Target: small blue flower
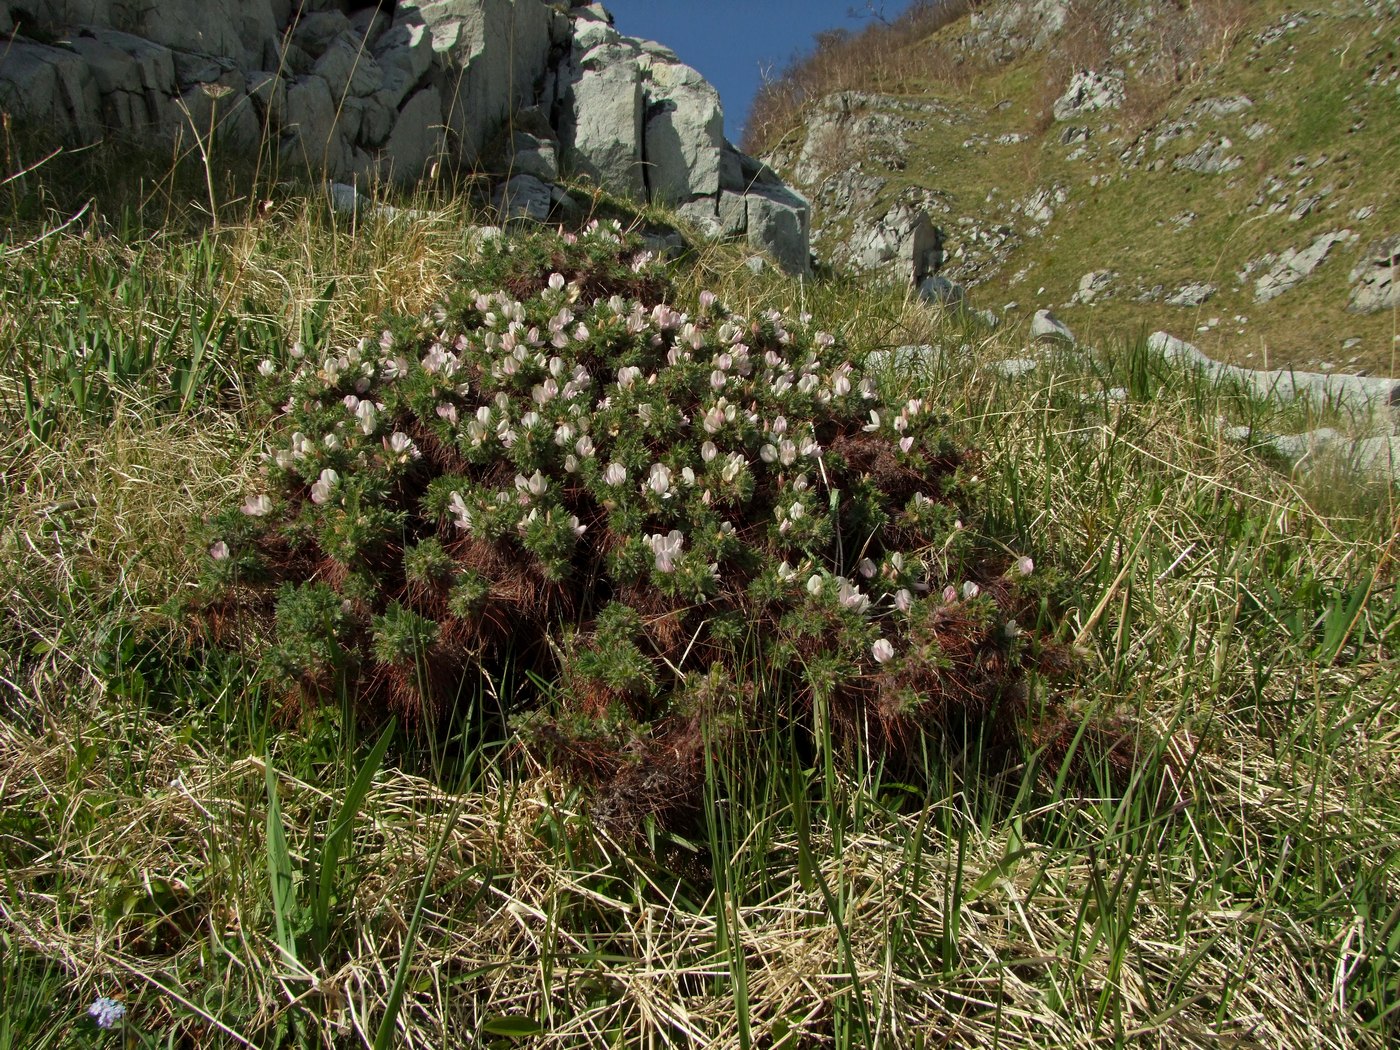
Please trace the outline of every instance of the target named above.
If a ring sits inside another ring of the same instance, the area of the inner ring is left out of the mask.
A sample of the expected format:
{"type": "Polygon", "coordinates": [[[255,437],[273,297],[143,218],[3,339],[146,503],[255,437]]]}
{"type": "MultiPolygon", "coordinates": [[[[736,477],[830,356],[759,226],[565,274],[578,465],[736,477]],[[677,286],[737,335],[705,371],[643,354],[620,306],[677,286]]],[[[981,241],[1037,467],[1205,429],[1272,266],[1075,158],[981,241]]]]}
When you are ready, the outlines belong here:
{"type": "Polygon", "coordinates": [[[122,1020],[126,1012],[126,1007],[118,1001],[105,997],[99,997],[92,1003],[87,1012],[94,1019],[97,1026],[103,1029],[111,1029],[116,1027],[122,1020]]]}

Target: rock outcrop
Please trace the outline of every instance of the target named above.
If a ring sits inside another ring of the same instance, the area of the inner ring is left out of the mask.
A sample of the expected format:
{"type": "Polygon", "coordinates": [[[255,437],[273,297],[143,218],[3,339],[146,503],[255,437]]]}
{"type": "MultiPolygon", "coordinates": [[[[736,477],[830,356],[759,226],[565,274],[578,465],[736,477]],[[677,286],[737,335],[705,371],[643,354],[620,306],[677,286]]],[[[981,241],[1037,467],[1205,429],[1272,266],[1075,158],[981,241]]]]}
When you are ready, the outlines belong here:
{"type": "Polygon", "coordinates": [[[742,237],[793,273],[809,269],[810,206],[767,167],[737,152],[723,137],[723,108],[714,87],[663,45],[623,36],[599,4],[562,8],[540,0],[175,0],[138,6],[119,0],[11,0],[1,6],[0,107],[18,123],[55,144],[89,145],[111,135],[134,141],[213,139],[244,153],[264,148],[286,169],[307,168],[319,179],[364,186],[381,180],[406,185],[446,169],[476,170],[499,176],[494,198],[509,214],[539,219],[568,217],[568,197],[554,183],[563,178],[585,179],[619,195],[676,206],[708,235],[742,237]]]}

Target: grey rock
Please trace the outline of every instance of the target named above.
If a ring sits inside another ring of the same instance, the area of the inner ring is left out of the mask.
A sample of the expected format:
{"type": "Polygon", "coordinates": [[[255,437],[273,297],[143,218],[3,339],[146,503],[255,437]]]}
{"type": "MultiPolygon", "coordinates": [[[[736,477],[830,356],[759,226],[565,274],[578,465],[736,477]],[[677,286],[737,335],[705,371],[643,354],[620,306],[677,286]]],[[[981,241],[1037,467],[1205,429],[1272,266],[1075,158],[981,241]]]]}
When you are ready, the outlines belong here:
{"type": "Polygon", "coordinates": [[[552,29],[556,12],[546,3],[505,0],[399,0],[395,19],[409,22],[419,17],[429,27],[436,63],[443,72],[437,85],[444,103],[443,112],[459,159],[467,165],[475,164],[484,148],[513,111],[534,102],[536,85],[543,81],[549,65],[552,29]]]}
{"type": "Polygon", "coordinates": [[[938,274],[931,274],[923,279],[917,287],[917,293],[920,299],[931,304],[953,308],[961,307],[966,302],[966,291],[963,285],[938,274]]]}
{"type": "Polygon", "coordinates": [[[303,166],[311,171],[332,177],[342,174],[342,144],[336,130],[336,106],[326,82],[313,74],[296,77],[286,88],[286,117],[280,149],[282,161],[303,166]]]}
{"type": "Polygon", "coordinates": [[[934,225],[927,212],[911,203],[899,201],[874,222],[857,222],[841,254],[854,272],[884,271],[915,288],[943,265],[943,232],[934,225]]]}
{"type": "Polygon", "coordinates": [[[1085,305],[1090,304],[1105,296],[1111,288],[1114,280],[1117,276],[1116,271],[1100,270],[1084,274],[1079,281],[1077,289],[1072,298],[1071,303],[1085,305]]]}
{"type": "Polygon", "coordinates": [[[1357,441],[1352,447],[1351,464],[1357,469],[1377,478],[1395,481],[1400,479],[1400,437],[1392,436],[1380,436],[1357,441]]]}
{"type": "Polygon", "coordinates": [[[303,12],[297,15],[291,27],[291,41],[313,57],[319,57],[341,36],[352,32],[351,21],[343,11],[335,9],[321,11],[303,12]]]}
{"type": "Polygon", "coordinates": [[[1165,358],[1199,369],[1215,379],[1233,381],[1258,395],[1290,400],[1307,395],[1331,404],[1358,409],[1374,409],[1400,404],[1400,381],[1384,378],[1328,373],[1303,372],[1287,370],[1253,370],[1221,363],[1210,358],[1193,345],[1163,332],[1156,332],[1148,339],[1148,347],[1165,358]]]}
{"type": "Polygon", "coordinates": [[[505,220],[529,220],[541,223],[548,221],[554,202],[550,187],[532,175],[522,174],[515,176],[498,188],[493,196],[493,204],[505,220]]]}
{"type": "Polygon", "coordinates": [[[673,204],[698,196],[711,196],[719,192],[721,156],[724,144],[723,114],[718,93],[701,75],[688,66],[649,54],[643,61],[646,108],[645,134],[646,182],[651,200],[673,204]]]}
{"type": "Polygon", "coordinates": [[[367,146],[379,147],[385,144],[392,132],[399,113],[384,104],[377,95],[360,101],[363,106],[363,116],[360,131],[360,142],[367,146]]]}
{"type": "Polygon", "coordinates": [[[767,262],[762,256],[752,256],[745,260],[745,266],[752,274],[757,275],[762,273],[767,267],[767,262]]]}
{"type": "Polygon", "coordinates": [[[129,131],[144,131],[173,123],[176,116],[172,101],[177,89],[174,56],[169,49],[137,36],[99,27],[85,27],[69,35],[66,44],[86,62],[102,98],[102,115],[106,125],[129,131]]]}
{"type": "Polygon", "coordinates": [[[425,174],[430,164],[443,154],[446,148],[443,124],[443,99],[436,87],[427,87],[415,94],[403,107],[386,144],[383,160],[385,178],[402,185],[416,181],[425,174]]]}
{"type": "Polygon", "coordinates": [[[929,344],[907,344],[888,350],[875,350],[867,354],[864,363],[864,371],[868,373],[892,367],[902,373],[924,368],[938,361],[941,355],[935,347],[929,344]]]}
{"type": "MultiPolygon", "coordinates": [[[[416,11],[406,12],[398,17],[376,44],[373,53],[386,79],[386,85],[391,74],[398,74],[393,82],[401,87],[405,95],[428,71],[432,65],[434,56],[433,41],[429,28],[416,11]]],[[[404,95],[389,103],[396,107],[404,95]]]]}
{"type": "Polygon", "coordinates": [[[1168,305],[1184,307],[1199,307],[1215,295],[1218,290],[1218,286],[1204,282],[1192,282],[1180,288],[1165,300],[1168,305]]]}
{"type": "Polygon", "coordinates": [[[560,128],[566,165],[576,173],[588,177],[610,191],[639,199],[645,196],[642,156],[644,136],[644,100],[640,70],[633,50],[620,44],[605,44],[591,50],[585,63],[573,70],[566,92],[568,108],[560,128]]]}
{"type": "Polygon", "coordinates": [[[993,362],[990,366],[992,370],[1008,378],[1017,378],[1035,371],[1038,366],[1038,362],[1030,358],[1014,358],[993,362]]]}
{"type": "Polygon", "coordinates": [[[810,270],[810,236],[809,231],[810,207],[807,201],[794,190],[780,185],[755,185],[745,196],[747,220],[747,238],[750,246],[769,253],[784,270],[791,274],[807,274],[810,270]]]}
{"type": "Polygon", "coordinates": [[[1349,230],[1319,235],[1307,248],[1287,250],[1271,262],[1266,272],[1255,281],[1254,299],[1260,303],[1271,301],[1296,286],[1313,273],[1326,259],[1334,245],[1356,239],[1349,230]]]}
{"type": "Polygon", "coordinates": [[[1173,168],[1203,174],[1218,174],[1230,172],[1240,167],[1244,161],[1237,155],[1229,152],[1233,147],[1232,141],[1226,136],[1206,143],[1193,152],[1178,158],[1173,162],[1173,168]]]}
{"type": "Polygon", "coordinates": [[[725,236],[735,236],[745,233],[747,228],[747,201],[744,194],[723,190],[718,197],[717,213],[721,234],[725,236]]]}
{"type": "MultiPolygon", "coordinates": [[[[177,51],[196,52],[224,57],[241,69],[262,69],[267,57],[276,53],[280,35],[270,0],[161,0],[159,4],[133,5],[122,28],[177,51]]],[[[109,20],[94,18],[86,21],[100,22],[109,20]]]]}
{"type": "Polygon", "coordinates": [[[639,236],[645,249],[662,258],[669,259],[676,259],[683,253],[685,246],[684,237],[677,231],[672,230],[660,233],[650,233],[644,232],[639,236]]]}
{"type": "Polygon", "coordinates": [[[1074,74],[1066,91],[1053,105],[1052,110],[1055,120],[1066,121],[1087,113],[1119,108],[1122,104],[1125,96],[1124,80],[1121,73],[1112,72],[1104,74],[1091,70],[1081,70],[1074,74]]]}
{"type": "Polygon", "coordinates": [[[726,235],[720,224],[717,210],[718,196],[702,196],[683,203],[676,207],[677,214],[684,220],[694,226],[701,237],[710,240],[716,240],[726,235]]]}
{"type": "Polygon", "coordinates": [[[530,175],[544,182],[551,182],[557,179],[559,174],[556,144],[550,139],[527,131],[517,130],[510,135],[510,154],[509,170],[514,174],[530,175]]]}
{"type": "Polygon", "coordinates": [[[1352,287],[1348,309],[1357,313],[1370,313],[1400,306],[1400,234],[1375,241],[1363,253],[1350,275],[1352,287]]]}
{"type": "Polygon", "coordinates": [[[91,144],[101,136],[101,96],[95,79],[83,58],[69,51],[18,38],[4,43],[4,60],[0,64],[0,107],[17,121],[59,142],[91,144]]]}
{"type": "Polygon", "coordinates": [[[274,73],[263,71],[249,73],[247,80],[247,92],[263,124],[279,131],[286,121],[287,87],[285,79],[274,73]]]}
{"type": "Polygon", "coordinates": [[[181,124],[180,133],[206,138],[211,132],[224,146],[240,152],[256,151],[261,141],[262,129],[255,106],[247,94],[247,80],[238,70],[228,70],[213,82],[197,83],[182,92],[180,98],[181,124]]]}
{"type": "Polygon", "coordinates": [[[349,96],[364,97],[376,92],[383,84],[384,74],[362,39],[357,39],[353,31],[347,30],[330,43],[312,69],[315,74],[325,80],[332,95],[338,101],[349,96]]]}
{"type": "Polygon", "coordinates": [[[1242,112],[1253,107],[1253,100],[1245,94],[1224,97],[1206,98],[1191,104],[1187,109],[1187,115],[1193,119],[1203,117],[1218,119],[1242,112]]]}
{"type": "Polygon", "coordinates": [[[1030,332],[1032,340],[1042,342],[1058,342],[1072,344],[1076,342],[1075,338],[1070,329],[1056,318],[1049,310],[1042,309],[1036,312],[1032,320],[1030,332]]]}

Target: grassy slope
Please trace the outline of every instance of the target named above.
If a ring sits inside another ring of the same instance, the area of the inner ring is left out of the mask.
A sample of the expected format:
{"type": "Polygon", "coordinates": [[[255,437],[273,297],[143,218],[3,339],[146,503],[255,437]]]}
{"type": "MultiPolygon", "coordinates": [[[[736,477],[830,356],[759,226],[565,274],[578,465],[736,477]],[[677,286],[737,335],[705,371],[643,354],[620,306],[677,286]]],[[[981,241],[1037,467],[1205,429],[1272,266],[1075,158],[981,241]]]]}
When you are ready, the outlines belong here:
{"type": "MultiPolygon", "coordinates": [[[[322,911],[315,906],[320,861],[369,745],[337,709],[302,716],[279,709],[246,654],[189,649],[160,609],[188,584],[202,555],[182,539],[213,505],[243,493],[260,442],[236,396],[249,368],[312,323],[349,342],[387,308],[422,310],[456,257],[470,257],[463,204],[424,200],[417,219],[352,226],[285,192],[266,211],[231,209],[220,233],[74,228],[33,244],[46,226],[15,219],[1,285],[0,402],[6,468],[0,490],[0,872],[0,1047],[88,1045],[84,1007],[96,994],[121,997],[136,1028],[161,1045],[360,1046],[376,1038],[398,987],[402,1004],[384,1032],[407,1045],[806,1047],[1217,1045],[1380,1047],[1395,1037],[1400,987],[1395,951],[1400,900],[1400,675],[1393,494],[1315,475],[1297,483],[1219,439],[1220,415],[1271,427],[1280,409],[1207,386],[1121,341],[1101,358],[1067,358],[1015,383],[981,367],[1020,346],[855,284],[794,285],[777,275],[751,276],[740,253],[709,249],[679,273],[688,294],[709,286],[738,309],[808,309],[862,352],[913,341],[950,348],[945,365],[884,376],[937,404],[962,440],[981,449],[985,532],[1056,581],[1058,634],[1084,654],[1071,700],[1124,734],[1114,760],[1099,739],[1075,740],[1076,764],[1047,748],[1008,768],[987,765],[977,740],[930,741],[932,782],[916,786],[866,760],[845,767],[780,737],[755,768],[716,768],[704,827],[637,854],[603,838],[570,788],[495,737],[465,729],[446,751],[400,737],[372,779],[322,911]],[[74,350],[101,337],[110,345],[164,348],[105,380],[74,350]],[[196,360],[197,337],[233,320],[232,333],[196,360]],[[48,414],[25,408],[24,376],[48,393],[48,414]],[[195,368],[202,382],[179,398],[171,382],[195,368]]],[[[466,683],[463,699],[477,714],[522,695],[510,680],[466,683]]]]}
{"type": "MultiPolygon", "coordinates": [[[[1238,5],[1240,20],[1189,79],[1139,105],[1132,114],[1096,113],[1068,122],[1095,131],[1082,158],[1068,159],[1076,147],[1059,143],[1064,123],[1040,132],[1036,118],[1049,102],[1043,84],[1063,79],[1056,55],[1035,52],[976,76],[964,91],[911,79],[897,86],[900,97],[937,97],[966,116],[957,126],[933,122],[912,136],[906,169],[892,177],[885,197],[910,184],[949,192],[952,214],[943,218],[953,252],[966,238],[956,219],[973,216],[982,227],[1003,221],[1024,233],[1028,224],[1007,207],[1041,187],[1064,186],[1069,196],[1044,234],[1030,237],[996,274],[976,278],[975,303],[993,309],[1015,300],[1024,311],[1051,306],[1078,332],[1094,337],[1117,331],[1162,328],[1198,342],[1209,354],[1238,363],[1396,373],[1396,317],[1389,311],[1362,317],[1345,311],[1351,267],[1369,242],[1400,229],[1400,201],[1393,173],[1400,168],[1396,84],[1365,85],[1374,68],[1390,69],[1399,21],[1357,16],[1351,3],[1306,9],[1311,21],[1264,48],[1256,46],[1257,33],[1300,5],[1274,0],[1238,5]],[[1359,242],[1338,246],[1311,279],[1265,306],[1253,301],[1253,278],[1242,286],[1234,274],[1265,253],[1306,247],[1318,234],[1346,229],[1360,233],[1359,242]],[[1256,105],[1234,116],[1198,118],[1198,129],[1153,151],[1157,130],[1183,117],[1193,101],[1246,94],[1256,105]],[[1223,133],[1244,164],[1233,172],[1213,176],[1172,170],[1171,161],[1223,133]],[[1219,284],[1220,294],[1198,309],[1131,302],[1132,293],[1163,284],[1166,295],[1196,280],[1219,284]],[[1097,270],[1118,271],[1114,295],[1091,306],[1067,306],[1083,274],[1097,270]],[[1249,205],[1275,175],[1286,183],[1290,206],[1274,216],[1249,205]],[[1333,192],[1300,222],[1287,218],[1295,202],[1330,186],[1333,192]],[[1148,144],[1144,158],[1126,166],[1118,158],[1141,140],[1148,144]],[[1251,142],[1242,129],[1260,120],[1275,132],[1251,142]],[[1180,230],[1169,220],[1188,211],[1198,215],[1194,224],[1180,230]],[[994,140],[1007,132],[1031,136],[1027,142],[1001,145],[994,140]],[[962,143],[974,131],[989,141],[969,150],[962,143]],[[1350,217],[1363,206],[1376,212],[1362,223],[1350,217]],[[1213,317],[1220,320],[1208,333],[1195,331],[1213,317]],[[1308,170],[1291,174],[1297,158],[1304,158],[1308,170]],[[1160,171],[1147,170],[1158,157],[1166,161],[1160,171]]],[[[958,23],[930,42],[948,41],[966,30],[958,23]]]]}

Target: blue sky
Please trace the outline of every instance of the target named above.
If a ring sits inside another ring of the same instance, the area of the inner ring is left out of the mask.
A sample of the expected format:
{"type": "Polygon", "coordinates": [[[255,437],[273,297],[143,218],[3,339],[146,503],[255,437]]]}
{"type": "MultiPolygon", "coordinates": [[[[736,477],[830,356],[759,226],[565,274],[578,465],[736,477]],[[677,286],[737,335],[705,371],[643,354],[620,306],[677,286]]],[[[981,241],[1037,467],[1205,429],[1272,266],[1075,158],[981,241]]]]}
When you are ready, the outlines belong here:
{"type": "MultiPolygon", "coordinates": [[[[737,141],[752,98],[760,84],[763,70],[779,70],[796,53],[808,51],[815,32],[835,27],[859,30],[869,19],[848,17],[851,10],[865,11],[865,0],[602,0],[605,7],[614,15],[618,30],[627,35],[656,40],[675,50],[683,61],[694,67],[718,88],[724,106],[727,137],[737,141]]],[[[908,7],[910,0],[886,0],[875,6],[891,19],[908,7]]]]}

